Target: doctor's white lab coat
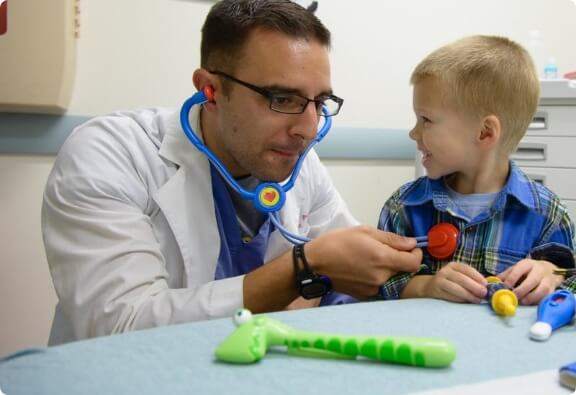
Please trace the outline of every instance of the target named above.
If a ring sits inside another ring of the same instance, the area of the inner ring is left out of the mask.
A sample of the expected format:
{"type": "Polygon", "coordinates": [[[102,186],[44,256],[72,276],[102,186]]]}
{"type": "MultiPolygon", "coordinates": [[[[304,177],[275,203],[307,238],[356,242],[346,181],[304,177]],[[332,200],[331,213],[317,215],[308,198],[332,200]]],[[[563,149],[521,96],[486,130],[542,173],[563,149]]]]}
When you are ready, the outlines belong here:
{"type": "MultiPolygon", "coordinates": [[[[50,344],[156,326],[229,316],[243,305],[243,276],[213,281],[221,244],[215,217],[209,162],[187,139],[181,130],[177,112],[158,109],[137,112],[124,112],[96,118],[78,127],[63,145],[47,183],[42,210],[42,230],[50,270],[59,299],[50,338],[50,344]]],[[[311,151],[305,161],[295,186],[287,195],[285,206],[280,213],[281,221],[289,230],[313,238],[330,229],[356,224],[315,153],[311,151]]],[[[273,231],[264,262],[283,254],[291,246],[278,232],[273,231]]],[[[199,131],[198,111],[196,107],[191,114],[191,126],[199,131]]]]}

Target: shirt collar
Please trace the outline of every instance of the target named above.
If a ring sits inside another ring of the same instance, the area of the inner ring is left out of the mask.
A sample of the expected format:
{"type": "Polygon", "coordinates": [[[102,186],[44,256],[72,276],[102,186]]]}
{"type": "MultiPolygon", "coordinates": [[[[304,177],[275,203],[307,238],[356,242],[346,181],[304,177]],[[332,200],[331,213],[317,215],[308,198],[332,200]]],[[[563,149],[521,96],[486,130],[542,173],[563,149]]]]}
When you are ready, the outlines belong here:
{"type": "MultiPolygon", "coordinates": [[[[447,192],[444,178],[434,180],[427,177],[423,177],[408,185],[404,193],[404,204],[409,206],[414,205],[420,205],[431,200],[438,210],[445,210],[449,207],[451,200],[447,192]]],[[[536,199],[536,191],[532,185],[530,180],[513,161],[510,161],[510,173],[507,181],[495,201],[495,209],[501,209],[505,204],[508,196],[512,196],[519,202],[530,209],[535,209],[537,203],[536,199]]]]}

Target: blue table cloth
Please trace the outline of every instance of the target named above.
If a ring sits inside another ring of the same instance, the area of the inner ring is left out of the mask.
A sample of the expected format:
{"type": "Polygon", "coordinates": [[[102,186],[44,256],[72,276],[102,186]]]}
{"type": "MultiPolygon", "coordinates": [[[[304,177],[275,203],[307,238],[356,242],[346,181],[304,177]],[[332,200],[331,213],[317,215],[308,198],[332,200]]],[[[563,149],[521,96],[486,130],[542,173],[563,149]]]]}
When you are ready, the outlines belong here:
{"type": "Polygon", "coordinates": [[[452,366],[446,369],[430,369],[388,364],[365,360],[334,360],[289,356],[281,350],[270,351],[261,362],[251,365],[232,365],[215,361],[214,350],[235,328],[231,319],[214,320],[152,329],[82,341],[54,347],[21,351],[0,361],[0,387],[6,395],[31,394],[155,394],[320,394],[401,394],[518,375],[557,368],[576,359],[576,330],[573,325],[560,328],[546,343],[529,340],[529,329],[536,317],[536,307],[519,307],[517,315],[508,320],[496,316],[487,305],[460,304],[428,299],[373,302],[267,314],[298,329],[319,332],[360,335],[386,335],[440,337],[452,341],[458,354],[452,366]]]}

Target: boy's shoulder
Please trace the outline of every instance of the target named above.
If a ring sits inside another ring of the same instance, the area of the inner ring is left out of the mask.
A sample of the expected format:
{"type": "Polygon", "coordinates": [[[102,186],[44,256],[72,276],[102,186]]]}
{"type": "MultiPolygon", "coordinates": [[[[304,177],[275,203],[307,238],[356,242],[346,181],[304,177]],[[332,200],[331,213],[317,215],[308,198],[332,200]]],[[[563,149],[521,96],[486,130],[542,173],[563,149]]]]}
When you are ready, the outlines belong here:
{"type": "Polygon", "coordinates": [[[553,206],[559,206],[564,207],[564,204],[556,193],[543,184],[542,183],[531,180],[537,192],[536,193],[539,198],[540,206],[547,208],[553,206]]]}
{"type": "Polygon", "coordinates": [[[431,198],[431,181],[427,176],[423,176],[408,182],[399,187],[393,194],[389,199],[401,203],[415,203],[427,200],[427,199],[431,198]]]}
{"type": "Polygon", "coordinates": [[[528,186],[531,193],[531,197],[533,200],[535,210],[536,210],[542,213],[548,212],[552,210],[560,209],[564,211],[567,211],[566,207],[557,194],[541,182],[536,181],[530,178],[523,170],[518,167],[516,167],[520,180],[528,186]]]}

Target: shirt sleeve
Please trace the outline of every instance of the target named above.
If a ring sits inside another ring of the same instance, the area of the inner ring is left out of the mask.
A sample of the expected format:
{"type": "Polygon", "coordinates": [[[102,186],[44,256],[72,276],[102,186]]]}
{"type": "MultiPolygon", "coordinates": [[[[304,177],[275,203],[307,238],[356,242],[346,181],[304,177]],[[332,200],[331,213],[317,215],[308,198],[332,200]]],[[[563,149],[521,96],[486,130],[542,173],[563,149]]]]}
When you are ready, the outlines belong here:
{"type": "Polygon", "coordinates": [[[568,290],[574,293],[576,293],[576,274],[575,276],[571,276],[565,279],[559,288],[568,290]]]}
{"type": "MultiPolygon", "coordinates": [[[[384,231],[391,232],[401,235],[407,235],[408,225],[400,197],[401,192],[398,190],[386,201],[379,217],[378,228],[384,231]]],[[[380,289],[380,296],[384,299],[399,299],[402,292],[414,274],[410,273],[398,273],[382,285],[380,289]]]]}
{"type": "MultiPolygon", "coordinates": [[[[547,207],[547,220],[543,230],[541,239],[539,243],[530,253],[532,259],[546,260],[561,268],[571,269],[575,267],[575,261],[573,253],[574,249],[574,224],[571,219],[566,208],[557,196],[553,195],[547,207]]],[[[572,276],[565,279],[560,287],[576,293],[576,276],[572,276]]]]}
{"type": "MultiPolygon", "coordinates": [[[[178,267],[178,263],[168,262],[161,246],[162,235],[156,233],[154,222],[161,216],[151,195],[162,177],[152,177],[150,168],[155,166],[156,171],[171,171],[158,154],[155,145],[146,139],[139,125],[124,119],[112,122],[107,119],[93,121],[71,136],[63,146],[46,185],[42,210],[42,223],[44,242],[53,281],[59,297],[60,317],[69,328],[69,337],[60,341],[85,338],[165,325],[222,317],[242,305],[243,276],[216,281],[209,281],[193,286],[186,284],[183,276],[169,271],[169,266],[178,267]]],[[[175,241],[170,247],[178,248],[175,241]]]]}

